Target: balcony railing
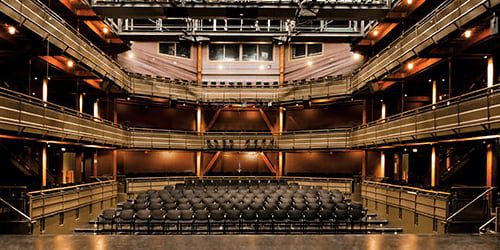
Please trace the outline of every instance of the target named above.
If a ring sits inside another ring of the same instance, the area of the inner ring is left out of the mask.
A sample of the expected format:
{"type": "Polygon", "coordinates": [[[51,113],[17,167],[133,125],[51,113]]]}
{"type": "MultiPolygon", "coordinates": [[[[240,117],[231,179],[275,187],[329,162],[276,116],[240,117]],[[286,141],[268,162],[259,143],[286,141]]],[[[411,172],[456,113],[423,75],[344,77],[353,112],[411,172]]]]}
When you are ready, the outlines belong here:
{"type": "Polygon", "coordinates": [[[295,182],[302,186],[317,186],[327,190],[337,189],[348,196],[350,196],[353,190],[353,178],[325,178],[303,177],[290,177],[258,176],[207,176],[199,177],[181,176],[179,177],[153,177],[131,178],[127,178],[126,181],[127,193],[132,194],[136,194],[140,192],[144,192],[151,189],[160,190],[164,188],[165,186],[174,185],[178,183],[193,182],[203,182],[207,183],[221,181],[232,181],[236,182],[240,181],[244,181],[248,182],[249,180],[255,183],[259,182],[278,181],[295,182]]]}
{"type": "Polygon", "coordinates": [[[29,214],[31,218],[36,219],[42,218],[97,203],[109,200],[115,200],[117,195],[117,183],[112,180],[65,187],[30,192],[28,193],[29,205],[30,205],[29,214]]]}
{"type": "Polygon", "coordinates": [[[492,87],[479,90],[460,96],[439,102],[433,105],[429,105],[391,116],[385,119],[379,120],[354,128],[351,135],[350,142],[350,147],[357,147],[419,140],[437,137],[446,136],[459,135],[467,133],[496,129],[500,128],[500,85],[496,85],[492,87]]]}
{"type": "Polygon", "coordinates": [[[201,86],[193,81],[185,81],[176,79],[153,77],[135,74],[131,74],[131,85],[133,90],[133,94],[143,96],[165,97],[177,100],[181,100],[189,102],[218,103],[245,102],[262,102],[285,103],[331,97],[342,97],[347,95],[347,90],[350,82],[348,78],[344,77],[324,77],[313,79],[309,79],[298,81],[288,81],[281,85],[276,82],[204,82],[201,86]]]}
{"type": "Polygon", "coordinates": [[[365,63],[354,75],[352,81],[351,92],[360,89],[369,82],[380,78],[400,66],[406,61],[416,56],[421,52],[458,29],[465,24],[488,11],[489,8],[499,4],[500,0],[447,0],[429,14],[378,54],[365,63]]]}
{"type": "Polygon", "coordinates": [[[17,136],[28,134],[37,136],[45,140],[60,139],[90,144],[98,144],[134,148],[206,150],[249,150],[344,149],[385,144],[420,141],[431,138],[446,137],[490,130],[500,129],[500,83],[490,88],[486,88],[426,106],[395,115],[357,127],[320,130],[287,131],[282,133],[260,132],[210,132],[198,133],[194,131],[180,131],[139,128],[129,128],[57,105],[26,95],[0,88],[0,129],[11,132],[17,136]]]}
{"type": "Polygon", "coordinates": [[[61,139],[90,143],[123,146],[127,146],[129,139],[128,132],[121,126],[102,119],[54,104],[26,95],[0,88],[0,129],[13,132],[20,134],[28,134],[43,137],[48,140],[53,139],[61,139]]]}

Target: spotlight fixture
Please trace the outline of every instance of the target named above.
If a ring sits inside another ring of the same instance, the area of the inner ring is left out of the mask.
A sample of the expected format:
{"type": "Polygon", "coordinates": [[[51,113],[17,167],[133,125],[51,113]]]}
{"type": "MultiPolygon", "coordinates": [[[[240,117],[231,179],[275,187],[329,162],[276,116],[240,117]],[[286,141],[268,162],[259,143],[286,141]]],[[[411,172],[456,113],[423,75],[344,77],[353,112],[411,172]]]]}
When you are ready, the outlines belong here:
{"type": "Polygon", "coordinates": [[[132,52],[128,52],[127,55],[128,58],[130,59],[134,58],[134,53],[132,52]]]}
{"type": "Polygon", "coordinates": [[[417,153],[418,151],[418,149],[417,148],[413,148],[412,151],[413,153],[417,153]]]}
{"type": "Polygon", "coordinates": [[[354,52],[353,55],[353,59],[357,61],[361,59],[362,57],[363,56],[359,53],[357,52],[354,52]]]}
{"type": "Polygon", "coordinates": [[[105,26],[104,26],[102,30],[102,31],[104,34],[108,34],[109,32],[109,28],[105,26]]]}
{"type": "Polygon", "coordinates": [[[464,32],[464,37],[466,38],[470,38],[472,35],[472,31],[469,29],[464,32]]]}
{"type": "Polygon", "coordinates": [[[312,66],[313,65],[312,61],[308,61],[307,64],[307,66],[312,66]]]}
{"type": "Polygon", "coordinates": [[[414,64],[410,62],[410,63],[407,64],[407,68],[408,70],[412,70],[414,68],[414,64]]]}
{"type": "Polygon", "coordinates": [[[264,65],[260,65],[259,68],[259,70],[264,70],[265,68],[265,66],[264,65]]]}
{"type": "Polygon", "coordinates": [[[218,65],[218,69],[221,70],[225,69],[224,68],[224,66],[222,65],[218,65]]]}
{"type": "Polygon", "coordinates": [[[9,34],[12,35],[14,35],[17,31],[15,27],[13,26],[8,26],[8,30],[7,28],[9,34]]]}
{"type": "Polygon", "coordinates": [[[379,31],[375,29],[373,32],[373,36],[378,36],[379,35],[379,31]]]}
{"type": "Polygon", "coordinates": [[[411,5],[413,2],[413,0],[408,0],[406,1],[408,5],[411,5]]]}
{"type": "Polygon", "coordinates": [[[72,68],[74,66],[74,62],[72,60],[68,60],[67,62],[67,66],[70,68],[72,68]]]}

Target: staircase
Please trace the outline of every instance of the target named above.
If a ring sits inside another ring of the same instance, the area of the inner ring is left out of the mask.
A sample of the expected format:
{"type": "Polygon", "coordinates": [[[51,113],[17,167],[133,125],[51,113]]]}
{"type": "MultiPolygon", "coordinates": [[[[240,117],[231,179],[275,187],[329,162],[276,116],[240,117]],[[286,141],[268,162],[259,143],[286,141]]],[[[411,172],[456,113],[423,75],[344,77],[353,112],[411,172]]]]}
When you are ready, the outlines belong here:
{"type": "MultiPolygon", "coordinates": [[[[35,178],[40,176],[40,171],[41,167],[38,161],[32,159],[31,155],[24,151],[20,150],[13,152],[14,150],[10,148],[3,144],[0,144],[0,155],[6,156],[5,161],[23,173],[24,175],[35,178]]],[[[47,182],[51,183],[55,181],[54,175],[49,171],[47,171],[47,182]]]]}
{"type": "Polygon", "coordinates": [[[493,204],[492,199],[495,187],[452,187],[451,191],[450,216],[445,221],[447,233],[478,233],[492,219],[493,204]]]}
{"type": "MultiPolygon", "coordinates": [[[[446,182],[453,176],[470,163],[472,156],[476,151],[478,147],[474,147],[470,148],[465,154],[457,154],[459,155],[457,158],[453,159],[452,165],[451,166],[447,171],[443,172],[440,178],[441,181],[446,182]]],[[[456,150],[454,150],[449,153],[452,155],[454,154],[456,150]]],[[[446,157],[450,157],[450,155],[445,155],[447,156],[442,158],[442,159],[446,159],[446,157]]]]}
{"type": "Polygon", "coordinates": [[[26,195],[27,187],[7,186],[0,186],[0,234],[31,234],[35,221],[25,214],[27,214],[27,208],[25,199],[26,195]]]}

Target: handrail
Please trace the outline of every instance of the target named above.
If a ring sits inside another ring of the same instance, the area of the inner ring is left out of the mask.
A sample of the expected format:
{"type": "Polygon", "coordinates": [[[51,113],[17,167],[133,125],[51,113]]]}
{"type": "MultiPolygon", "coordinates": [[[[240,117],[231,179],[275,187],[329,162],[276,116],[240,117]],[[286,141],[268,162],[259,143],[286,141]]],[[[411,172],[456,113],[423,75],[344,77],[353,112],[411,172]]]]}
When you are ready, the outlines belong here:
{"type": "Polygon", "coordinates": [[[104,181],[94,182],[82,184],[72,186],[56,188],[41,190],[34,191],[30,192],[28,192],[28,196],[31,197],[35,197],[35,196],[47,194],[52,193],[58,191],[70,191],[77,190],[77,189],[89,187],[102,185],[115,182],[114,180],[108,180],[104,181]]]}
{"type": "Polygon", "coordinates": [[[462,212],[467,208],[487,194],[491,192],[497,188],[495,187],[489,187],[489,188],[475,198],[464,206],[458,210],[450,216],[443,222],[447,223],[450,222],[452,219],[462,212]]]}
{"type": "Polygon", "coordinates": [[[424,111],[432,110],[434,106],[435,107],[446,106],[450,106],[457,103],[463,101],[468,99],[466,98],[475,98],[480,96],[487,95],[494,93],[500,90],[500,82],[492,86],[469,92],[465,94],[440,101],[434,104],[430,104],[413,109],[396,114],[389,116],[384,119],[380,119],[373,121],[369,122],[365,124],[353,127],[354,130],[359,129],[371,126],[372,125],[377,125],[389,121],[396,119],[404,118],[417,113],[421,113],[424,111]]]}
{"type": "Polygon", "coordinates": [[[362,182],[369,185],[370,185],[386,187],[398,189],[401,189],[407,191],[411,191],[424,194],[431,195],[436,195],[449,196],[450,194],[451,193],[440,191],[438,191],[423,189],[415,187],[397,185],[393,184],[384,183],[373,181],[368,181],[366,180],[362,182]]]}
{"type": "Polygon", "coordinates": [[[497,216],[495,215],[482,225],[478,228],[479,233],[481,233],[482,232],[484,228],[497,219],[497,216]]]}
{"type": "Polygon", "coordinates": [[[214,179],[212,180],[225,179],[243,179],[247,180],[264,179],[289,180],[299,180],[322,181],[326,181],[330,180],[350,182],[354,180],[351,178],[339,178],[317,177],[302,177],[284,176],[280,177],[274,176],[167,176],[163,177],[138,177],[126,178],[127,181],[131,180],[132,181],[145,181],[158,179],[173,180],[207,180],[214,179]]]}
{"type": "Polygon", "coordinates": [[[34,220],[30,217],[12,205],[8,202],[4,200],[4,199],[0,197],[0,202],[4,203],[6,205],[20,215],[24,218],[29,222],[31,223],[35,223],[37,221],[35,220],[34,220]]]}

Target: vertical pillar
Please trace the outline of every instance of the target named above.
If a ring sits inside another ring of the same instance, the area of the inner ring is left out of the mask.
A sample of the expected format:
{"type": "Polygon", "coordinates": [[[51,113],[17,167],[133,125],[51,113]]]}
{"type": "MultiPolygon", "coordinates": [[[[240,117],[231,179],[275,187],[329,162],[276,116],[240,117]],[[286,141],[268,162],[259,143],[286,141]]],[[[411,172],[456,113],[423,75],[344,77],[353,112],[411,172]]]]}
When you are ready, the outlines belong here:
{"type": "Polygon", "coordinates": [[[431,187],[435,187],[437,186],[439,181],[438,168],[438,159],[436,153],[436,146],[432,146],[431,153],[431,187]]]}
{"type": "Polygon", "coordinates": [[[202,133],[202,110],[201,106],[199,106],[197,107],[196,120],[196,130],[198,133],[202,133]]]}
{"type": "Polygon", "coordinates": [[[491,56],[488,58],[487,67],[487,87],[492,87],[494,84],[494,61],[493,56],[491,56]]]}
{"type": "Polygon", "coordinates": [[[42,150],[42,162],[41,166],[42,166],[41,172],[42,180],[42,187],[45,187],[47,184],[47,145],[43,145],[42,150]]]}
{"type": "Polygon", "coordinates": [[[113,100],[113,121],[114,123],[118,123],[117,105],[116,101],[115,100],[114,98],[113,100]]]}
{"type": "Polygon", "coordinates": [[[74,178],[75,176],[75,182],[81,182],[82,180],[83,159],[83,152],[76,152],[75,159],[75,173],[74,178]]]}
{"type": "Polygon", "coordinates": [[[446,153],[446,158],[445,163],[446,161],[445,165],[446,163],[446,170],[449,171],[451,167],[451,149],[449,148],[447,148],[446,153]]]}
{"type": "Polygon", "coordinates": [[[96,100],[93,105],[93,114],[94,118],[100,118],[99,113],[99,99],[96,99],[96,100]]]}
{"type": "Polygon", "coordinates": [[[112,162],[113,178],[115,180],[117,180],[117,150],[115,149],[113,150],[112,151],[112,162]]]}
{"type": "Polygon", "coordinates": [[[385,154],[382,150],[380,153],[380,168],[378,172],[378,176],[376,177],[384,178],[385,176],[385,154]]]}
{"type": "Polygon", "coordinates": [[[200,43],[198,43],[197,48],[197,82],[198,84],[202,84],[202,44],[200,43]]]}
{"type": "MultiPolygon", "coordinates": [[[[280,107],[279,109],[278,120],[278,130],[279,136],[283,133],[284,127],[285,108],[284,107],[280,107]]],[[[284,159],[284,153],[280,151],[279,153],[278,151],[278,167],[277,176],[279,177],[283,175],[284,159]]],[[[279,145],[279,140],[278,143],[279,145]]]]}
{"type": "Polygon", "coordinates": [[[382,103],[381,108],[381,119],[385,119],[386,117],[386,104],[384,103],[382,103]]]}
{"type": "Polygon", "coordinates": [[[48,79],[44,79],[42,82],[42,101],[47,102],[48,100],[48,79]]]}
{"type": "Polygon", "coordinates": [[[279,45],[279,83],[282,84],[284,83],[285,79],[285,46],[286,45],[283,44],[279,45]]]}
{"type": "Polygon", "coordinates": [[[92,176],[95,177],[97,176],[98,159],[98,154],[97,152],[98,151],[94,152],[93,156],[92,167],[92,176]]]}
{"type": "Polygon", "coordinates": [[[361,174],[363,181],[366,177],[366,171],[368,159],[368,155],[367,150],[363,150],[363,154],[362,167],[361,174]]]}
{"type": "Polygon", "coordinates": [[[200,151],[196,152],[196,175],[199,177],[203,176],[202,169],[201,170],[202,162],[202,153],[203,152],[200,151]]]}
{"type": "Polygon", "coordinates": [[[432,82],[432,103],[433,105],[437,103],[437,82],[438,81],[434,80],[432,82]]]}
{"type": "Polygon", "coordinates": [[[494,185],[493,181],[494,161],[494,148],[492,144],[490,143],[491,144],[487,144],[486,167],[486,185],[487,187],[491,187],[494,185]]]}
{"type": "Polygon", "coordinates": [[[79,95],[78,104],[78,109],[80,113],[83,113],[83,94],[80,93],[79,95]]]}

